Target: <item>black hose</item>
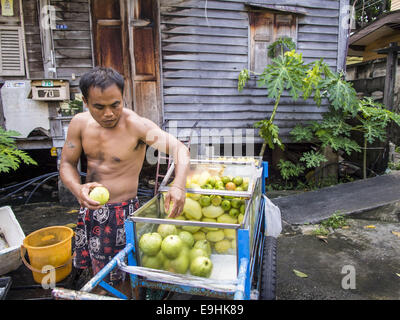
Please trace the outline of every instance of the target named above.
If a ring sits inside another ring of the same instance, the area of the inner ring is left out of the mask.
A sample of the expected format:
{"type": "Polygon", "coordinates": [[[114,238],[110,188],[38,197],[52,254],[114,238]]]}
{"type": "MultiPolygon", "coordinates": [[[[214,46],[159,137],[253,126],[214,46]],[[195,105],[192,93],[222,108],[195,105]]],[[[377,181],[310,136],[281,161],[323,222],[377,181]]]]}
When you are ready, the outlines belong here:
{"type": "Polygon", "coordinates": [[[56,172],[51,172],[53,173],[49,173],[33,178],[30,179],[13,185],[1,188],[0,191],[0,192],[17,187],[21,185],[27,184],[28,183],[32,181],[36,181],[55,173],[56,172]]]}
{"type": "Polygon", "coordinates": [[[29,195],[25,203],[26,204],[27,204],[36,190],[45,182],[50,179],[55,177],[59,175],[59,173],[55,173],[54,175],[48,177],[38,184],[29,195]]]}

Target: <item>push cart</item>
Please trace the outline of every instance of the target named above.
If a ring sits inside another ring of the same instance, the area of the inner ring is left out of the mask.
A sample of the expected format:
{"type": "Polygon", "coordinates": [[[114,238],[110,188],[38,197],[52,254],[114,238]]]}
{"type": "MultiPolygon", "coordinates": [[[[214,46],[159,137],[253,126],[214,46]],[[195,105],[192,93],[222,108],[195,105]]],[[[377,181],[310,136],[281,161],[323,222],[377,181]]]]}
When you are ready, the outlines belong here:
{"type": "Polygon", "coordinates": [[[135,299],[140,299],[143,287],[149,289],[153,292],[169,292],[225,299],[245,300],[256,299],[268,300],[275,299],[276,246],[275,239],[266,235],[265,214],[265,180],[268,175],[268,163],[257,157],[247,158],[230,158],[191,159],[186,192],[187,196],[184,210],[184,218],[168,218],[164,210],[164,196],[173,183],[174,163],[170,168],[161,184],[157,194],[125,220],[126,246],[114,258],[78,291],[54,288],[52,292],[54,299],[128,299],[125,295],[102,280],[116,267],[129,274],[135,299]],[[209,258],[213,269],[205,276],[188,267],[188,262],[183,260],[175,266],[169,262],[168,267],[163,261],[149,259],[140,242],[143,235],[156,233],[161,225],[173,226],[178,230],[191,232],[196,241],[211,242],[209,258]],[[212,199],[219,198],[215,201],[239,199],[241,206],[239,211],[225,211],[216,204],[201,203],[201,197],[212,199]],[[239,177],[235,184],[243,186],[229,189],[213,187],[213,177],[226,178],[230,181],[235,177],[239,177]],[[186,206],[189,201],[199,203],[196,208],[200,208],[204,215],[200,218],[186,206]],[[96,286],[100,286],[111,294],[111,296],[101,296],[91,293],[96,286]],[[218,210],[222,210],[224,219],[218,210]]]}

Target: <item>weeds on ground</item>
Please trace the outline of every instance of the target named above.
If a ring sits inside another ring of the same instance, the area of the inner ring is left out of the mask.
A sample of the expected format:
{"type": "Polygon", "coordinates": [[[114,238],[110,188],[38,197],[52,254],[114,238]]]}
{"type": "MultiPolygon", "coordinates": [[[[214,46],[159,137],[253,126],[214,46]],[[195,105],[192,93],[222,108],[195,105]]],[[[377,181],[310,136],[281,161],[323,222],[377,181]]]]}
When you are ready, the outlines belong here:
{"type": "Polygon", "coordinates": [[[336,211],[331,217],[327,219],[322,221],[319,227],[313,231],[313,235],[318,236],[324,236],[328,235],[330,231],[329,230],[330,228],[334,230],[340,228],[341,228],[347,225],[346,219],[342,214],[341,216],[340,211],[336,211]]]}

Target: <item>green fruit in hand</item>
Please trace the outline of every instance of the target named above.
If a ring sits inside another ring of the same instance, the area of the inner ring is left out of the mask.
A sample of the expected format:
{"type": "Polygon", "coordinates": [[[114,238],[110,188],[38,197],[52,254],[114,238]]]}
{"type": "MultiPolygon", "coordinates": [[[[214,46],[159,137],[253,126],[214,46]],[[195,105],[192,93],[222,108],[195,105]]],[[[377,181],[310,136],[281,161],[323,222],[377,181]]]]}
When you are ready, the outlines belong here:
{"type": "Polygon", "coordinates": [[[223,240],[216,242],[214,246],[215,250],[218,254],[223,254],[227,252],[231,247],[231,241],[224,239],[226,240],[223,240]]]}
{"type": "Polygon", "coordinates": [[[237,218],[239,214],[239,210],[235,208],[233,208],[229,210],[229,215],[236,218],[236,216],[237,218]]]}
{"type": "Polygon", "coordinates": [[[192,248],[189,253],[189,257],[190,261],[193,261],[196,257],[200,256],[209,257],[207,253],[204,249],[198,248],[192,248]]]}
{"type": "Polygon", "coordinates": [[[199,248],[204,250],[207,254],[209,257],[211,254],[211,248],[210,243],[206,240],[198,240],[200,241],[196,241],[193,247],[194,248],[199,248]]]}
{"type": "Polygon", "coordinates": [[[211,205],[211,199],[210,197],[206,195],[202,195],[200,198],[199,202],[202,207],[207,207],[207,206],[211,205]]]}
{"type": "Polygon", "coordinates": [[[236,177],[232,180],[233,182],[236,186],[240,186],[243,182],[243,178],[239,176],[236,177]]]}
{"type": "Polygon", "coordinates": [[[214,206],[218,206],[220,205],[222,201],[222,197],[218,195],[213,195],[209,198],[211,198],[211,202],[214,206]]]}
{"type": "Polygon", "coordinates": [[[185,200],[183,211],[186,217],[190,220],[200,220],[202,216],[201,207],[201,205],[196,201],[192,199],[187,197],[185,200]]]}
{"type": "Polygon", "coordinates": [[[178,235],[169,235],[163,240],[162,241],[161,245],[161,249],[165,256],[169,259],[174,259],[178,256],[184,245],[184,243],[178,235]]]}
{"type": "Polygon", "coordinates": [[[89,198],[100,203],[102,205],[104,205],[109,199],[109,191],[104,187],[96,187],[92,189],[89,194],[89,198]]]}
{"type": "Polygon", "coordinates": [[[177,232],[177,228],[174,226],[176,225],[168,224],[160,224],[157,229],[157,231],[161,236],[163,239],[169,235],[175,234],[176,236],[177,232]]]}
{"type": "Polygon", "coordinates": [[[221,203],[221,208],[225,211],[229,211],[231,208],[231,202],[228,200],[223,200],[221,203]]]}
{"type": "Polygon", "coordinates": [[[187,231],[180,231],[178,235],[185,244],[190,248],[192,247],[195,241],[193,236],[192,233],[191,233],[187,231]]]}
{"type": "Polygon", "coordinates": [[[231,207],[237,209],[239,209],[242,203],[240,199],[239,198],[235,198],[231,200],[231,207]]]}
{"type": "Polygon", "coordinates": [[[209,258],[202,256],[198,256],[200,257],[196,257],[191,263],[190,266],[190,270],[191,274],[195,276],[204,277],[208,278],[211,274],[213,265],[212,264],[211,260],[209,258]]]}
{"type": "Polygon", "coordinates": [[[163,240],[160,234],[153,232],[155,233],[149,233],[143,234],[139,241],[139,247],[141,251],[145,254],[149,256],[153,256],[157,254],[159,252],[163,240]]]}

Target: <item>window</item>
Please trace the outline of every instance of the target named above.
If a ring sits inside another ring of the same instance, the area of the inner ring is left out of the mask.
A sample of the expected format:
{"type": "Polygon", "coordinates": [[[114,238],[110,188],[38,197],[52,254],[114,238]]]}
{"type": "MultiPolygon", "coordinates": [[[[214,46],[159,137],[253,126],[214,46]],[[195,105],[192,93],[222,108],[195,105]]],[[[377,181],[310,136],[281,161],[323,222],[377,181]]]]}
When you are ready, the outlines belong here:
{"type": "Polygon", "coordinates": [[[22,31],[21,27],[15,26],[0,26],[0,76],[21,76],[25,75],[24,60],[23,50],[22,31]]]}
{"type": "Polygon", "coordinates": [[[250,69],[257,73],[261,73],[270,61],[268,54],[268,46],[281,37],[291,37],[295,43],[296,42],[297,36],[297,23],[296,16],[292,14],[277,13],[270,11],[255,11],[250,13],[250,32],[251,40],[250,47],[251,45],[250,58],[250,69]]]}

